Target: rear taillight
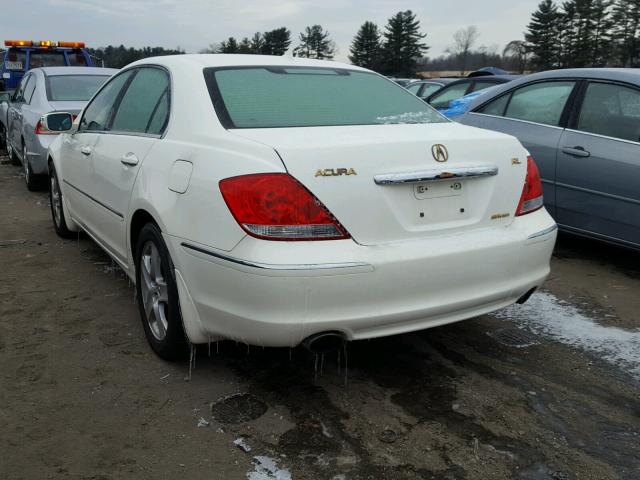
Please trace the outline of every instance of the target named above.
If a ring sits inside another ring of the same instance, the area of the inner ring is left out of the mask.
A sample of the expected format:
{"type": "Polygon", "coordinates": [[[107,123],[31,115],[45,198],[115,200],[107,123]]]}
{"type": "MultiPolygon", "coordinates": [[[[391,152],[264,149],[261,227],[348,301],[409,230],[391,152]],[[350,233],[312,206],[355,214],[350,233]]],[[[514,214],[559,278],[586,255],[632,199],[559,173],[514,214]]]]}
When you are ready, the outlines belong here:
{"type": "Polygon", "coordinates": [[[55,135],[59,133],[59,132],[52,131],[47,129],[42,121],[43,120],[39,120],[36,125],[35,130],[35,134],[38,135],[55,135]]]}
{"type": "Polygon", "coordinates": [[[520,200],[516,212],[516,216],[526,215],[543,207],[543,193],[541,180],[538,168],[532,156],[527,156],[527,169],[525,182],[520,200]]]}
{"type": "Polygon", "coordinates": [[[347,232],[318,199],[293,177],[284,173],[268,173],[238,176],[221,180],[219,184],[223,198],[235,219],[246,232],[255,237],[272,240],[325,240],[351,238],[347,232]]]}

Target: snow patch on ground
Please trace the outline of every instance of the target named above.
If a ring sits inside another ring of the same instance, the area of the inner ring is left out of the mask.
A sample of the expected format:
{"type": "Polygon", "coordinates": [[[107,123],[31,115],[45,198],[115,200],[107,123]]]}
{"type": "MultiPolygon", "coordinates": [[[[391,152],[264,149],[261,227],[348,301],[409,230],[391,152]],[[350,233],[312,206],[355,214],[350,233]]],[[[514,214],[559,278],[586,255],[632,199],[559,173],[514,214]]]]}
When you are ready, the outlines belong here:
{"type": "Polygon", "coordinates": [[[287,470],[278,468],[277,464],[277,460],[266,456],[255,456],[253,459],[254,467],[254,471],[248,472],[247,477],[248,480],[292,480],[291,473],[287,470]]]}
{"type": "Polygon", "coordinates": [[[630,331],[616,327],[600,325],[569,303],[561,300],[547,292],[536,292],[524,305],[512,305],[493,314],[499,318],[512,320],[540,335],[550,337],[571,346],[586,350],[627,371],[640,380],[640,331],[630,331]]]}

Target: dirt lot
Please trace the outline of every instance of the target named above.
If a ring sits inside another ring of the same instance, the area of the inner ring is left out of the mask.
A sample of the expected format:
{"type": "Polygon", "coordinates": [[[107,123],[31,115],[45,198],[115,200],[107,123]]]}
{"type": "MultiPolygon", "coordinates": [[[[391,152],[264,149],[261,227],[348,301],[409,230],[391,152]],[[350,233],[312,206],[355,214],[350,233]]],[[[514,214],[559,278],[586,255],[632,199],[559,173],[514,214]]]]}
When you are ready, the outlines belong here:
{"type": "Polygon", "coordinates": [[[476,319],[428,331],[349,345],[346,370],[344,354],[317,358],[302,349],[263,349],[226,342],[198,348],[195,366],[189,379],[189,363],[171,364],[159,360],[146,345],[129,281],[89,238],[63,242],[52,229],[46,192],[28,193],[17,167],[0,157],[0,479],[297,479],[639,479],[640,471],[640,255],[567,236],[560,238],[547,286],[527,304],[476,319]]]}

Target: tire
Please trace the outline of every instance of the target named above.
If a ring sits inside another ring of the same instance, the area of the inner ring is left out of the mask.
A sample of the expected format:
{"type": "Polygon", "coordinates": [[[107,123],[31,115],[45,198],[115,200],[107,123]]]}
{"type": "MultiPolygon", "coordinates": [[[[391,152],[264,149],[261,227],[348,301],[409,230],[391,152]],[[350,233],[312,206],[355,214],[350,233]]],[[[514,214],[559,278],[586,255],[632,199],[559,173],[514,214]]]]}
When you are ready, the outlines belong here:
{"type": "Polygon", "coordinates": [[[77,233],[71,231],[67,227],[63,204],[63,198],[55,167],[50,163],[49,172],[49,198],[51,207],[51,211],[54,228],[58,236],[67,239],[73,238],[77,236],[77,233]]]}
{"type": "Polygon", "coordinates": [[[41,189],[42,182],[40,176],[34,174],[28,159],[26,146],[23,142],[22,149],[22,163],[25,176],[25,181],[28,191],[36,191],[41,189]]]}
{"type": "Polygon", "coordinates": [[[6,137],[5,130],[2,124],[0,124],[0,151],[6,151],[6,137]]]}
{"type": "Polygon", "coordinates": [[[188,347],[183,327],[179,304],[179,300],[173,264],[160,230],[155,223],[147,223],[142,229],[138,237],[135,248],[136,286],[136,291],[140,315],[147,340],[153,350],[160,358],[171,361],[186,359],[188,347]]]}
{"type": "Polygon", "coordinates": [[[21,163],[14,150],[8,138],[7,137],[6,148],[10,161],[15,165],[21,165],[21,163]]]}

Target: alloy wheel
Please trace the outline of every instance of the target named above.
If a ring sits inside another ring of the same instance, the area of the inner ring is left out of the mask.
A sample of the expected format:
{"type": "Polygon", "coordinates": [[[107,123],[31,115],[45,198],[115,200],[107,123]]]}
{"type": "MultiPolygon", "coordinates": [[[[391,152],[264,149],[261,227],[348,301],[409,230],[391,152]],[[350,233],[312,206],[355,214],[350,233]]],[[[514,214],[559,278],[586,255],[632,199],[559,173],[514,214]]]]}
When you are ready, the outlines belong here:
{"type": "Polygon", "coordinates": [[[53,173],[50,178],[51,192],[51,204],[53,208],[54,221],[58,227],[61,225],[61,208],[62,210],[61,194],[57,180],[53,173]]]}
{"type": "Polygon", "coordinates": [[[28,186],[29,182],[29,167],[27,155],[27,150],[26,145],[23,145],[22,150],[22,157],[23,165],[25,176],[25,180],[28,186]]]}
{"type": "Polygon", "coordinates": [[[168,325],[167,312],[168,314],[168,289],[166,281],[164,277],[162,261],[159,251],[153,241],[147,241],[144,245],[139,261],[142,300],[147,322],[153,335],[158,341],[162,341],[166,337],[168,325]]]}

